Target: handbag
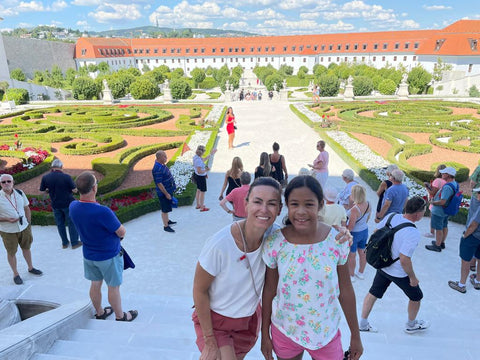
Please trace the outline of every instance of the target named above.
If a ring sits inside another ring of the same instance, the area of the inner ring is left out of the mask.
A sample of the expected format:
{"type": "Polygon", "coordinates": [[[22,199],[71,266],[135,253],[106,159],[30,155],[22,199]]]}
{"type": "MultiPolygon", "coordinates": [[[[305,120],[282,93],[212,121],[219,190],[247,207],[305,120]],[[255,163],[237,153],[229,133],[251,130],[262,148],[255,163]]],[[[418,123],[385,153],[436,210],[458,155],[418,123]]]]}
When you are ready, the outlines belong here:
{"type": "Polygon", "coordinates": [[[234,126],[234,130],[237,130],[237,126],[235,124],[234,126]]]}
{"type": "Polygon", "coordinates": [[[129,268],[135,268],[135,265],[133,261],[129,255],[123,247],[122,245],[120,251],[120,252],[123,257],[124,261],[124,270],[128,269],[129,268]]]}

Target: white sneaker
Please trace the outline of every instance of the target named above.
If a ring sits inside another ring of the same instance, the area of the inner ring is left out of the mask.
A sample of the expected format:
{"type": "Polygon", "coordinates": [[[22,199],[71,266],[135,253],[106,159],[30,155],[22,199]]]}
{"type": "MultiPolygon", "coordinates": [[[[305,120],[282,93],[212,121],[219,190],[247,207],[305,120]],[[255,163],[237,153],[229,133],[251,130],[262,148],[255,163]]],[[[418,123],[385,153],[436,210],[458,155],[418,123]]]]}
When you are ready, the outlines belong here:
{"type": "Polygon", "coordinates": [[[427,321],[421,320],[415,320],[415,324],[412,327],[408,326],[408,322],[406,325],[405,330],[406,333],[411,334],[427,329],[430,325],[431,324],[427,321]]]}
{"type": "Polygon", "coordinates": [[[363,280],[365,279],[364,274],[359,272],[356,272],[355,275],[358,279],[363,280]]]}
{"type": "Polygon", "coordinates": [[[351,276],[350,279],[351,277],[351,283],[354,283],[356,280],[355,276],[351,276]]]}
{"type": "Polygon", "coordinates": [[[429,232],[427,234],[426,232],[423,236],[427,238],[434,238],[435,236],[435,235],[429,232]]]}
{"type": "Polygon", "coordinates": [[[362,328],[361,326],[359,329],[360,331],[365,332],[377,333],[378,331],[378,329],[374,327],[369,324],[367,326],[362,328]]]}

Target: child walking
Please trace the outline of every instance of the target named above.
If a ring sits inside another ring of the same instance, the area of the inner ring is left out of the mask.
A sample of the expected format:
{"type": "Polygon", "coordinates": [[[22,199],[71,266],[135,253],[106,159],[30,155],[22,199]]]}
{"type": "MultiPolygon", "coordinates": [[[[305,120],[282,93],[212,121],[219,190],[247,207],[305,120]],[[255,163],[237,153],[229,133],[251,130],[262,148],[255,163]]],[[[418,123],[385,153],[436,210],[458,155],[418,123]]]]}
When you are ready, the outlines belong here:
{"type": "Polygon", "coordinates": [[[273,359],[272,349],[280,360],[302,360],[303,352],[307,351],[314,360],[343,360],[343,353],[339,325],[342,309],[351,332],[349,359],[359,359],[363,351],[357,320],[355,294],[351,284],[347,261],[350,246],[347,242],[341,244],[334,239],[338,231],[317,220],[317,215],[323,204],[322,188],[317,180],[310,176],[297,176],[289,183],[285,191],[285,200],[288,210],[288,217],[285,228],[276,231],[266,240],[263,250],[263,258],[267,266],[262,302],[262,352],[267,360],[273,359]]]}

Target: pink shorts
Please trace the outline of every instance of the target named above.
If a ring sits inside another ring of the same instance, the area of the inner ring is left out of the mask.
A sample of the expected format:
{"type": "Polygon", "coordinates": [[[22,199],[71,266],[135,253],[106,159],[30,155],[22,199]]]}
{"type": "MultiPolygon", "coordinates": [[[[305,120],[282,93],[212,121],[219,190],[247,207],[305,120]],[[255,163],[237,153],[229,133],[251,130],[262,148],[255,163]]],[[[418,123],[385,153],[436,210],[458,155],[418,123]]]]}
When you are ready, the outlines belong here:
{"type": "Polygon", "coordinates": [[[296,343],[286,336],[272,324],[271,327],[271,333],[274,353],[280,358],[290,359],[295,357],[304,351],[307,351],[313,360],[343,360],[343,353],[341,341],[341,334],[339,329],[333,339],[325,346],[319,349],[315,350],[308,349],[296,343]]]}
{"type": "MultiPolygon", "coordinates": [[[[215,312],[211,311],[213,331],[219,348],[225,346],[232,346],[237,357],[246,355],[254,346],[257,340],[261,324],[261,307],[259,304],[254,314],[248,317],[238,318],[234,318],[226,317],[215,312]]],[[[200,351],[202,351],[205,345],[202,330],[195,310],[192,316],[197,337],[196,343],[200,351]]]]}

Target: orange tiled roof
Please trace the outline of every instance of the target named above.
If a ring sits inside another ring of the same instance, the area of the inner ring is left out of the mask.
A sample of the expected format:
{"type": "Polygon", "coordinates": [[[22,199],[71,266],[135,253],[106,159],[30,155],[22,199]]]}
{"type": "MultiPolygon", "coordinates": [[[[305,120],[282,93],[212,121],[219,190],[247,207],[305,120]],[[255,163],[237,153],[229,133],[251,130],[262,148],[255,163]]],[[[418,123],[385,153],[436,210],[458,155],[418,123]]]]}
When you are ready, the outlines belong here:
{"type": "Polygon", "coordinates": [[[172,57],[239,56],[284,56],[325,54],[404,53],[450,55],[477,55],[472,50],[468,39],[475,35],[480,38],[480,20],[461,20],[441,30],[425,30],[327,34],[315,35],[273,36],[238,37],[232,38],[170,38],[148,39],[92,38],[79,38],[76,47],[76,58],[99,58],[124,57],[134,56],[138,58],[172,57]],[[446,39],[439,49],[437,43],[438,39],[446,39]]]}

